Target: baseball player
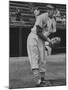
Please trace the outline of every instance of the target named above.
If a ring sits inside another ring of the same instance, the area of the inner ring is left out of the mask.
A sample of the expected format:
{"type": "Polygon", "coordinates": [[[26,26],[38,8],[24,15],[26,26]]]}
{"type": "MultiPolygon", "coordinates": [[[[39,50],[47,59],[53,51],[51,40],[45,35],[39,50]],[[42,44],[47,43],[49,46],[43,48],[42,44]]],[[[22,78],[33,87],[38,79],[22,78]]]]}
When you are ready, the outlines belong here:
{"type": "MultiPolygon", "coordinates": [[[[45,41],[45,46],[46,52],[45,50],[46,55],[51,55],[52,49],[49,45],[49,42],[45,41]]],[[[37,8],[36,7],[34,11],[35,19],[37,19],[37,16],[41,15],[40,14],[40,10],[37,8]]]]}
{"type": "Polygon", "coordinates": [[[54,7],[51,5],[47,5],[47,9],[48,11],[46,13],[40,14],[40,12],[37,8],[34,12],[34,13],[37,17],[36,16],[36,21],[33,28],[32,28],[30,33],[27,39],[27,49],[29,60],[31,67],[31,69],[34,75],[34,78],[33,78],[35,81],[37,86],[42,86],[43,85],[45,80],[45,76],[46,68],[45,69],[46,64],[45,49],[45,42],[48,42],[50,47],[51,46],[52,46],[51,40],[50,40],[48,36],[52,33],[56,32],[56,22],[53,17],[54,11],[54,7]]]}

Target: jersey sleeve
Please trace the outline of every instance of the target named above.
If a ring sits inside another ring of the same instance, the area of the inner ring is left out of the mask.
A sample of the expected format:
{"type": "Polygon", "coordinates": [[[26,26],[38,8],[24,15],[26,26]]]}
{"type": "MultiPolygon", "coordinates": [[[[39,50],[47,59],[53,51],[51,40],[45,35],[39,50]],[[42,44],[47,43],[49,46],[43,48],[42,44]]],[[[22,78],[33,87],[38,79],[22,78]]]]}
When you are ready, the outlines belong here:
{"type": "Polygon", "coordinates": [[[35,23],[36,26],[40,26],[42,29],[42,20],[41,16],[38,16],[35,23]]]}
{"type": "Polygon", "coordinates": [[[35,25],[38,25],[42,28],[46,26],[47,17],[47,13],[44,13],[39,16],[37,18],[35,25]]]}

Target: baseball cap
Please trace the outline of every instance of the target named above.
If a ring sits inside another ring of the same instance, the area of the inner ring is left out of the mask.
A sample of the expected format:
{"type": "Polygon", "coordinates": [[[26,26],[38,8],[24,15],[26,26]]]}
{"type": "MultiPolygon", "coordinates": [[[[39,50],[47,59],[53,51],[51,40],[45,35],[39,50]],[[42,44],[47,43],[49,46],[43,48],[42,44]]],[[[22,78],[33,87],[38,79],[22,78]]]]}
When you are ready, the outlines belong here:
{"type": "Polygon", "coordinates": [[[54,6],[52,5],[46,5],[46,8],[49,9],[54,9],[54,6]]]}

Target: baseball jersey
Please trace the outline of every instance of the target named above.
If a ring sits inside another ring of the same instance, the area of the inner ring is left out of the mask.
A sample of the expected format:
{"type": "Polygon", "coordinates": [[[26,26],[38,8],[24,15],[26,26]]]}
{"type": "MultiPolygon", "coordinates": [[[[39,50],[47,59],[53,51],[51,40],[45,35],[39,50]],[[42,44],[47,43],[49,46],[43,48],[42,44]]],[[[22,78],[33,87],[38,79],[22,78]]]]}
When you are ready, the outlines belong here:
{"type": "Polygon", "coordinates": [[[36,21],[34,27],[30,30],[35,33],[36,33],[36,25],[39,25],[42,29],[45,35],[49,34],[47,35],[49,35],[50,32],[56,32],[56,22],[54,18],[50,19],[48,16],[48,13],[44,13],[42,14],[38,16],[37,15],[36,21]],[[47,30],[45,27],[47,24],[47,30]]]}

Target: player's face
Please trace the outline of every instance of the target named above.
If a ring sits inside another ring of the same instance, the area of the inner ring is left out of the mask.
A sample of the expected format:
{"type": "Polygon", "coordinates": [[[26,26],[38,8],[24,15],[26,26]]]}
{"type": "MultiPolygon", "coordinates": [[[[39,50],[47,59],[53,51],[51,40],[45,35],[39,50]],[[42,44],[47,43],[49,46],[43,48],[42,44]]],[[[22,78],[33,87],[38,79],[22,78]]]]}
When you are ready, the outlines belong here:
{"type": "Polygon", "coordinates": [[[35,16],[38,16],[40,14],[40,10],[37,10],[37,8],[34,12],[35,16]]]}
{"type": "Polygon", "coordinates": [[[54,13],[54,11],[55,10],[52,9],[48,10],[48,13],[50,17],[52,17],[54,13]]]}

